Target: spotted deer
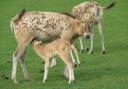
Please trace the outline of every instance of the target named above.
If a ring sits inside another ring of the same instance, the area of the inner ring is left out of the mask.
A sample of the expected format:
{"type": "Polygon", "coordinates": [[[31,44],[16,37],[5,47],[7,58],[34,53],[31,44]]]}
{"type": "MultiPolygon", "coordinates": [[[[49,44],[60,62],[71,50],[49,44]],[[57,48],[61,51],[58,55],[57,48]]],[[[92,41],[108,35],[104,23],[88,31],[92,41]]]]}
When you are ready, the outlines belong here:
{"type": "Polygon", "coordinates": [[[15,84],[18,83],[18,82],[16,78],[16,73],[18,61],[19,63],[20,61],[21,65],[25,79],[29,79],[28,73],[27,72],[26,67],[24,63],[24,57],[26,50],[26,49],[30,43],[34,40],[39,40],[43,42],[44,43],[48,43],[54,40],[59,38],[63,38],[67,40],[72,41],[71,39],[73,39],[77,37],[82,35],[86,36],[90,35],[90,33],[86,27],[89,24],[85,24],[83,25],[79,20],[61,13],[48,12],[36,11],[27,12],[24,10],[23,10],[15,16],[11,21],[11,25],[10,23],[13,32],[14,32],[15,37],[18,43],[17,49],[16,50],[13,54],[13,60],[12,75],[12,79],[15,84]]]}
{"type": "MultiPolygon", "coordinates": [[[[104,10],[107,10],[111,8],[115,5],[115,2],[113,2],[107,6],[105,7],[101,6],[98,2],[92,1],[88,1],[90,2],[85,2],[80,4],[73,7],[72,11],[72,15],[83,22],[84,23],[85,23],[89,22],[90,24],[90,28],[92,32],[93,33],[92,27],[94,24],[98,24],[98,27],[100,35],[101,40],[102,52],[104,54],[106,53],[106,49],[104,44],[104,40],[103,27],[103,14],[104,10]]],[[[88,52],[89,54],[93,53],[93,43],[94,35],[92,34],[90,37],[87,37],[91,39],[91,43],[89,52],[88,52]]],[[[80,40],[81,51],[84,51],[84,47],[83,45],[82,38],[81,36],[79,40],[80,40]]],[[[87,50],[89,49],[85,47],[86,51],[87,50]]]]}

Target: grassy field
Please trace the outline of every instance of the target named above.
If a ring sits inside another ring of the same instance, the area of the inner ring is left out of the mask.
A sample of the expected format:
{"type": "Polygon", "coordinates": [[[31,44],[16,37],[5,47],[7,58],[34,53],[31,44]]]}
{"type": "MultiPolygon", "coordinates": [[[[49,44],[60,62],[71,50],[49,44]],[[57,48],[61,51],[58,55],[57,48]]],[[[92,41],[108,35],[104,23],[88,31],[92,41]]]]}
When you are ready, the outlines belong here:
{"type": "MultiPolygon", "coordinates": [[[[94,54],[90,55],[86,53],[88,52],[82,53],[78,53],[80,54],[81,64],[79,68],[74,68],[75,72],[76,82],[70,85],[67,84],[68,81],[63,77],[62,72],[63,74],[64,65],[62,61],[61,60],[57,60],[57,66],[51,69],[50,68],[48,79],[46,83],[47,84],[42,84],[43,74],[44,73],[40,73],[40,70],[42,66],[41,62],[41,58],[36,55],[30,46],[27,53],[26,58],[26,63],[29,68],[29,72],[31,77],[32,77],[33,81],[29,82],[24,80],[20,65],[18,66],[17,75],[17,79],[19,80],[20,84],[16,85],[12,84],[11,77],[12,63],[7,62],[13,59],[11,58],[13,52],[16,48],[17,44],[13,34],[10,29],[10,19],[14,16],[15,16],[17,12],[21,11],[21,9],[25,8],[29,11],[37,10],[42,11],[66,12],[71,12],[71,10],[73,6],[85,1],[86,0],[0,0],[0,89],[128,89],[128,8],[127,10],[128,4],[128,0],[117,0],[117,2],[116,6],[112,9],[108,11],[105,11],[104,16],[104,21],[105,27],[104,25],[105,42],[107,50],[107,54],[103,55],[101,52],[101,48],[99,44],[100,40],[99,39],[99,34],[96,26],[95,29],[94,51],[94,54]],[[4,76],[10,77],[7,79],[4,76]]],[[[96,0],[105,6],[111,2],[111,0],[96,0]]]]}

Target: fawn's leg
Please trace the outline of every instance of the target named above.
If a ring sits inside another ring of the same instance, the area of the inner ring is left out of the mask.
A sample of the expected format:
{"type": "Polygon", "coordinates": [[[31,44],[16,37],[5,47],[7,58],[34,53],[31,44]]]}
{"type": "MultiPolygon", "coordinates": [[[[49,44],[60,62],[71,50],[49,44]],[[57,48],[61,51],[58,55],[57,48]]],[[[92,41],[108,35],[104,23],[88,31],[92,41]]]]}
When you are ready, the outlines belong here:
{"type": "Polygon", "coordinates": [[[49,66],[50,66],[49,59],[46,59],[45,61],[44,74],[43,82],[44,84],[47,79],[49,66]]]}
{"type": "Polygon", "coordinates": [[[52,67],[56,66],[56,59],[54,58],[52,58],[50,65],[50,67],[52,67]]]}
{"type": "Polygon", "coordinates": [[[59,56],[63,59],[64,63],[66,64],[68,68],[68,73],[69,71],[68,75],[69,73],[69,83],[68,81],[69,84],[74,81],[74,77],[73,66],[72,60],[71,60],[69,55],[68,50],[64,49],[66,50],[64,50],[61,52],[59,52],[59,56]]]}

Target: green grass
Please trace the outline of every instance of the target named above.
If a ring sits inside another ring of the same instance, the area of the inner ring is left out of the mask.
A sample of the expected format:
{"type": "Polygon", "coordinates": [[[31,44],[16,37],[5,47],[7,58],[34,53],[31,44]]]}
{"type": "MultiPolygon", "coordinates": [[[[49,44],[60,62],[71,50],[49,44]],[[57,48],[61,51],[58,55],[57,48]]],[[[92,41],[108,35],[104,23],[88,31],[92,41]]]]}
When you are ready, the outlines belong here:
{"type": "MultiPolygon", "coordinates": [[[[10,19],[14,16],[15,16],[17,12],[21,11],[21,9],[25,8],[29,11],[37,10],[42,11],[66,12],[70,12],[73,6],[85,1],[86,0],[0,0],[0,85],[0,89],[128,89],[128,11],[127,6],[128,0],[117,0],[117,2],[116,6],[112,9],[108,11],[105,11],[104,16],[104,25],[105,43],[107,50],[107,54],[103,55],[102,53],[101,55],[101,48],[99,44],[100,40],[98,31],[96,26],[95,31],[94,50],[94,54],[90,55],[86,53],[88,52],[82,53],[78,53],[80,54],[81,64],[79,68],[74,68],[75,72],[76,82],[70,85],[67,84],[68,81],[62,76],[64,66],[63,62],[61,60],[57,60],[57,66],[51,69],[50,68],[48,79],[46,83],[47,84],[42,84],[43,75],[44,74],[39,72],[42,66],[41,62],[41,58],[36,55],[31,48],[31,45],[29,48],[25,59],[26,63],[29,68],[29,72],[34,81],[30,82],[24,80],[20,65],[18,66],[17,75],[17,79],[19,80],[20,84],[18,85],[14,85],[11,80],[11,77],[12,63],[7,63],[7,61],[9,61],[13,58],[11,57],[13,52],[16,48],[17,44],[13,33],[11,32],[10,27],[10,19]],[[9,77],[9,79],[5,79],[1,76],[4,74],[9,77]]],[[[107,5],[112,1],[110,0],[95,0],[98,1],[103,5],[107,5]]]]}

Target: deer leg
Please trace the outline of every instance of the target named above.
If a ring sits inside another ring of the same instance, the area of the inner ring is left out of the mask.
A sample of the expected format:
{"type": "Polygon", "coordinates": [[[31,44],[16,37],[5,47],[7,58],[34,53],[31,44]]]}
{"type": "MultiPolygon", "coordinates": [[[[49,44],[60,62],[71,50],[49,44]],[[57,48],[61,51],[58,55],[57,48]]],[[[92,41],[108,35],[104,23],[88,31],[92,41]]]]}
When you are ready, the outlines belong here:
{"type": "Polygon", "coordinates": [[[80,51],[83,52],[84,52],[83,40],[83,38],[81,37],[79,37],[80,47],[80,51]]]}
{"type": "Polygon", "coordinates": [[[101,39],[102,52],[104,55],[106,52],[105,45],[104,44],[104,40],[103,27],[103,19],[102,19],[98,22],[98,26],[101,39]]]}
{"type": "Polygon", "coordinates": [[[67,65],[65,65],[64,72],[64,77],[65,75],[66,79],[69,79],[69,74],[67,73],[69,73],[67,65]]]}
{"type": "Polygon", "coordinates": [[[50,67],[52,67],[56,66],[56,59],[54,58],[52,58],[50,65],[50,67]]]}
{"type": "Polygon", "coordinates": [[[20,62],[24,76],[24,77],[26,80],[30,80],[30,78],[28,74],[27,68],[25,64],[24,59],[26,52],[26,50],[21,57],[20,60],[20,62]]]}
{"type": "Polygon", "coordinates": [[[59,51],[59,56],[62,58],[64,62],[67,66],[69,78],[69,83],[68,81],[69,84],[75,80],[74,75],[73,67],[72,60],[71,60],[69,55],[68,52],[69,51],[64,50],[66,51],[60,52],[59,51]]]}
{"type": "Polygon", "coordinates": [[[72,49],[75,53],[77,59],[77,63],[79,67],[80,63],[78,52],[75,46],[72,44],[71,47],[72,49]]]}
{"type": "Polygon", "coordinates": [[[13,54],[13,62],[12,75],[12,79],[15,85],[16,84],[19,82],[16,80],[16,70],[17,70],[18,58],[14,56],[16,54],[13,54]]]}
{"type": "Polygon", "coordinates": [[[49,59],[46,59],[45,61],[44,74],[43,82],[44,84],[47,79],[48,74],[48,70],[50,63],[49,64],[49,59]]]}
{"type": "Polygon", "coordinates": [[[95,36],[91,35],[90,40],[91,40],[90,49],[88,53],[91,54],[93,53],[93,43],[94,37],[95,36]]]}
{"type": "Polygon", "coordinates": [[[21,56],[22,56],[26,48],[26,46],[21,44],[20,44],[17,49],[15,53],[13,55],[13,62],[12,75],[12,79],[15,84],[17,84],[18,83],[16,79],[16,75],[17,65],[21,56]]]}
{"type": "Polygon", "coordinates": [[[71,59],[72,59],[74,66],[76,66],[76,62],[72,52],[72,50],[70,50],[71,59]]]}
{"type": "Polygon", "coordinates": [[[26,40],[25,38],[23,39],[19,42],[18,41],[18,46],[14,54],[13,55],[13,61],[12,74],[12,79],[15,84],[17,84],[18,83],[16,79],[16,75],[17,65],[19,61],[26,49],[30,42],[31,42],[32,38],[33,37],[28,37],[26,40]]]}

